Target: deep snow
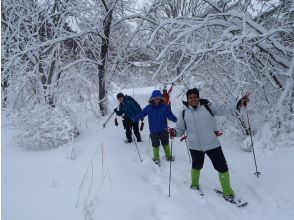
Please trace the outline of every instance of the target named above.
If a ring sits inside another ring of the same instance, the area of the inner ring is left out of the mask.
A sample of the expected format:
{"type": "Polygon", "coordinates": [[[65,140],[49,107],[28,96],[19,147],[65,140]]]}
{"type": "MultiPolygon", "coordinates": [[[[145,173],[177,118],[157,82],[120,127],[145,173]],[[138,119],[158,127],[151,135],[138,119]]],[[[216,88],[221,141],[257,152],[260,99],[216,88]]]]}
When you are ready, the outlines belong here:
{"type": "MultiPolygon", "coordinates": [[[[260,220],[280,219],[287,220],[294,219],[294,178],[292,170],[294,166],[294,147],[290,146],[265,154],[257,151],[258,166],[262,174],[258,179],[254,175],[255,169],[252,153],[246,153],[240,150],[240,140],[225,132],[221,139],[222,146],[230,169],[232,186],[238,196],[249,202],[246,208],[239,208],[227,203],[220,197],[213,192],[214,188],[220,188],[217,173],[207,157],[201,174],[200,183],[205,194],[205,198],[190,189],[190,164],[186,146],[177,139],[173,143],[173,152],[176,157],[176,161],[172,163],[172,173],[171,198],[168,197],[169,163],[163,160],[160,168],[152,162],[152,148],[148,136],[148,121],[146,117],[144,130],[142,134],[143,142],[137,145],[143,160],[141,164],[134,144],[123,144],[125,137],[120,119],[119,126],[115,127],[112,118],[105,129],[101,128],[108,115],[99,122],[93,118],[88,118],[87,129],[85,125],[80,136],[75,139],[73,148],[76,159],[70,159],[72,148],[71,144],[53,150],[37,152],[27,152],[14,145],[13,138],[14,129],[2,119],[2,219],[9,220],[62,220],[66,219],[75,220],[85,219],[156,220],[201,219],[210,220],[237,220],[241,219],[260,220]]],[[[143,108],[147,104],[147,100],[153,88],[144,88],[124,91],[138,100],[143,108]]],[[[179,103],[181,97],[174,97],[173,110],[177,116],[181,107],[179,103]]],[[[113,109],[117,104],[114,97],[110,102],[113,109]]]]}

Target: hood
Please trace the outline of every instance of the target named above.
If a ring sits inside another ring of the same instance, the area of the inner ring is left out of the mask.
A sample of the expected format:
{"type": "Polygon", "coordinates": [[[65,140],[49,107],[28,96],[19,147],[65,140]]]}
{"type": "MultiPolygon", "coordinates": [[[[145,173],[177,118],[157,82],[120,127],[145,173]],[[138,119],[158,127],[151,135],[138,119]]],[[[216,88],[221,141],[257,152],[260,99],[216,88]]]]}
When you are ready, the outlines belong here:
{"type": "Polygon", "coordinates": [[[154,90],[152,93],[151,97],[149,98],[149,102],[153,101],[151,100],[159,99],[164,100],[164,98],[161,92],[159,91],[161,90],[154,90]]]}

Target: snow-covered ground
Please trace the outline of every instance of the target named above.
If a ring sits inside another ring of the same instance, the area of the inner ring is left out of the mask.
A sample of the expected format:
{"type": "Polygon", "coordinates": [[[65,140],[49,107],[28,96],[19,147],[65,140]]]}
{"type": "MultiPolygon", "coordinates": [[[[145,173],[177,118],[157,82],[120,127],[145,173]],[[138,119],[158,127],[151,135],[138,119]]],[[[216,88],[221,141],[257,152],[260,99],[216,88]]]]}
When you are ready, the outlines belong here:
{"type": "MultiPolygon", "coordinates": [[[[258,179],[253,175],[255,171],[252,153],[245,153],[240,150],[240,141],[226,133],[220,139],[230,168],[232,185],[237,195],[250,203],[247,207],[239,208],[227,203],[219,196],[214,193],[213,189],[220,188],[217,173],[207,157],[201,175],[200,183],[205,194],[204,198],[189,189],[190,183],[190,162],[185,144],[176,139],[173,143],[173,152],[177,159],[172,164],[171,197],[168,197],[169,171],[169,163],[163,160],[162,168],[155,165],[152,160],[152,148],[149,140],[148,123],[145,119],[145,127],[142,135],[144,140],[138,146],[143,162],[140,161],[135,145],[122,143],[125,137],[121,121],[116,128],[112,119],[104,130],[101,124],[106,120],[107,116],[99,124],[93,117],[84,127],[80,136],[75,139],[73,148],[76,159],[69,159],[73,149],[71,145],[48,151],[32,152],[23,151],[13,143],[13,130],[3,117],[2,129],[2,219],[9,220],[79,220],[84,219],[157,220],[201,219],[210,220],[237,220],[241,219],[260,220],[280,219],[285,220],[294,220],[294,177],[293,173],[294,163],[294,146],[289,146],[264,155],[257,151],[258,166],[262,174],[258,179]]],[[[147,100],[153,88],[146,88],[124,91],[138,100],[143,107],[147,104],[147,100]]],[[[177,97],[179,101],[174,103],[173,108],[174,112],[179,113],[180,107],[179,102],[181,97],[177,97]]],[[[115,98],[111,104],[114,108],[117,104],[115,98]]]]}

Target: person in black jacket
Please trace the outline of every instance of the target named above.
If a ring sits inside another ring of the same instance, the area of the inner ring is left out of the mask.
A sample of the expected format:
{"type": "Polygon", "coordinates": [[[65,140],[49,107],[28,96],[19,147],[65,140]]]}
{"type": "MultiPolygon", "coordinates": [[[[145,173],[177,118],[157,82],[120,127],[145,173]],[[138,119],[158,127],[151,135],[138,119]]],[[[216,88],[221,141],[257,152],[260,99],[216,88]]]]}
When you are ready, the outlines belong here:
{"type": "Polygon", "coordinates": [[[132,128],[133,130],[137,140],[137,142],[141,142],[141,136],[139,130],[139,122],[132,122],[131,118],[138,114],[142,112],[142,109],[135,99],[134,100],[131,96],[125,95],[122,93],[117,93],[117,98],[120,104],[119,105],[118,109],[116,108],[115,107],[114,111],[118,116],[122,116],[123,118],[123,124],[124,128],[126,131],[127,142],[130,143],[133,141],[132,136],[132,128]]]}

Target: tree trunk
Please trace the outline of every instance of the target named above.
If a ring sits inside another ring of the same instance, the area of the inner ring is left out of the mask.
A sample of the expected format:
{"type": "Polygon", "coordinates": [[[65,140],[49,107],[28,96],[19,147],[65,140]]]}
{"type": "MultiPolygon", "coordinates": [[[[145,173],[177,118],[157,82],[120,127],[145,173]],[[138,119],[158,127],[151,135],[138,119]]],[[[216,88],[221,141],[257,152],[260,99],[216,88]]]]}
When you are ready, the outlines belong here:
{"type": "Polygon", "coordinates": [[[106,63],[107,55],[109,47],[109,43],[110,29],[112,21],[112,16],[113,10],[110,10],[107,16],[104,21],[103,25],[104,31],[104,36],[102,40],[102,44],[100,54],[100,59],[101,63],[98,67],[99,83],[99,105],[102,116],[106,115],[107,113],[107,97],[106,99],[107,91],[105,86],[106,84],[106,79],[105,81],[106,75],[106,63]]]}

